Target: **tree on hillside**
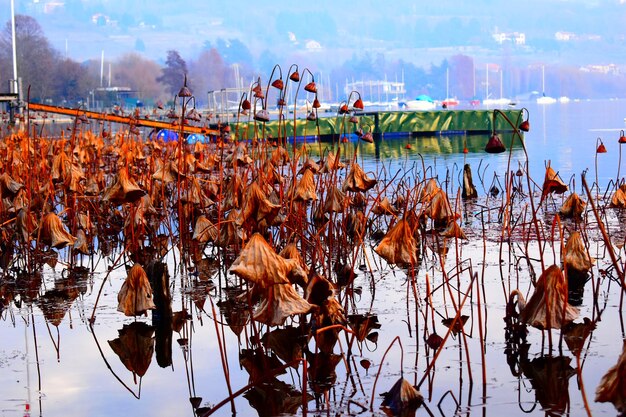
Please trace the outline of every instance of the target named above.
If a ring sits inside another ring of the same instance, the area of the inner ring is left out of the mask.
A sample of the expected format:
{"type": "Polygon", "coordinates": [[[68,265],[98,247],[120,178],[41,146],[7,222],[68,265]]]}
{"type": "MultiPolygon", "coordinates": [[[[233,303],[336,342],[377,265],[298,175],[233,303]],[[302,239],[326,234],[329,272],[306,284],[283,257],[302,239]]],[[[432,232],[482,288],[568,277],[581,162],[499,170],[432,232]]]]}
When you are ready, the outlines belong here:
{"type": "MultiPolygon", "coordinates": [[[[165,85],[168,93],[172,95],[177,94],[183,84],[185,76],[188,72],[186,63],[180,55],[178,51],[174,50],[169,50],[167,53],[166,65],[161,70],[161,75],[155,79],[156,81],[165,85]]],[[[191,89],[190,83],[188,82],[187,86],[191,89]]]]}
{"type": "MultiPolygon", "coordinates": [[[[59,53],[52,48],[39,23],[33,17],[22,15],[15,15],[16,31],[17,58],[18,76],[22,78],[23,91],[25,95],[29,86],[31,87],[30,94],[31,100],[42,100],[48,98],[53,94],[54,74],[53,68],[59,60],[59,53]]],[[[8,79],[13,78],[12,63],[12,45],[11,24],[9,20],[0,36],[0,73],[3,78],[1,81],[4,89],[8,79]]]]}

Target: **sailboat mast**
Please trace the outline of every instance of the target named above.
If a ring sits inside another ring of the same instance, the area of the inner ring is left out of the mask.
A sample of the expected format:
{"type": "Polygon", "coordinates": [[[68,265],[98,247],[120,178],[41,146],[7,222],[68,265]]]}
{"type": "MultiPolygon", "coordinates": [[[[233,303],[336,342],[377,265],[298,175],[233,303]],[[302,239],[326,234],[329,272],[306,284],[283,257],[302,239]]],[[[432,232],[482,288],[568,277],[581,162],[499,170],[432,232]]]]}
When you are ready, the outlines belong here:
{"type": "Polygon", "coordinates": [[[18,80],[17,65],[16,30],[14,7],[14,0],[11,0],[11,24],[12,46],[12,54],[13,68],[12,93],[19,94],[18,80]]]}

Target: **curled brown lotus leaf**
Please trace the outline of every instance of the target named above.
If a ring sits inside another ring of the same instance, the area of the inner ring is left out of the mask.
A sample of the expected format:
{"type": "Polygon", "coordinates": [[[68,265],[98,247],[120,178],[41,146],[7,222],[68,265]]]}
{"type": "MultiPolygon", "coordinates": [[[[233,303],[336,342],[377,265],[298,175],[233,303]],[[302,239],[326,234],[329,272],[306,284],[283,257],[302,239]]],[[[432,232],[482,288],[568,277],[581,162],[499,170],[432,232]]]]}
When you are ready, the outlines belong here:
{"type": "Polygon", "coordinates": [[[308,282],[305,292],[305,299],[310,303],[321,307],[325,301],[331,298],[334,298],[334,285],[328,280],[314,271],[308,282]]]}
{"type": "Polygon", "coordinates": [[[281,251],[279,255],[286,259],[291,259],[297,261],[302,270],[303,274],[289,274],[288,278],[292,284],[296,284],[301,286],[302,288],[306,288],[308,281],[308,276],[309,268],[304,261],[295,243],[291,242],[284,247],[281,251]]]}
{"type": "Polygon", "coordinates": [[[0,177],[0,197],[5,198],[14,198],[17,194],[24,186],[24,185],[16,181],[5,171],[0,177]]]}
{"type": "Polygon", "coordinates": [[[278,326],[283,324],[288,317],[298,314],[307,314],[313,307],[296,292],[289,282],[286,284],[274,284],[267,288],[262,289],[262,299],[253,316],[255,320],[270,326],[278,326]]]}
{"type": "Polygon", "coordinates": [[[118,173],[116,180],[105,192],[103,198],[104,201],[109,201],[116,205],[120,205],[124,203],[131,203],[138,200],[147,193],[147,192],[139,187],[130,177],[126,169],[122,168],[118,173]]]}
{"type": "Polygon", "coordinates": [[[83,191],[85,195],[91,196],[95,196],[100,194],[100,188],[95,178],[90,176],[87,180],[86,183],[84,191],[83,191]]]}
{"type": "Polygon", "coordinates": [[[384,398],[381,407],[389,409],[394,416],[405,415],[407,411],[413,411],[423,404],[424,399],[420,392],[408,381],[402,377],[392,386],[392,387],[389,391],[383,394],[384,398]]]}
{"type": "Polygon", "coordinates": [[[567,191],[568,187],[562,180],[558,174],[554,170],[551,166],[546,167],[546,171],[542,188],[542,193],[541,202],[549,194],[554,193],[561,194],[567,191]]]}
{"type": "Polygon", "coordinates": [[[333,152],[329,152],[326,157],[323,165],[319,172],[324,173],[328,173],[345,167],[344,163],[340,162],[338,154],[337,157],[333,152]]]}
{"type": "Polygon", "coordinates": [[[377,181],[378,180],[369,178],[358,163],[353,163],[349,172],[343,184],[342,189],[343,192],[349,191],[356,192],[363,192],[367,191],[376,185],[377,181]]]}
{"type": "Polygon", "coordinates": [[[469,316],[465,315],[461,315],[455,322],[453,317],[451,317],[442,319],[442,324],[448,328],[451,328],[452,335],[456,335],[464,330],[462,329],[469,318],[469,316]],[[453,322],[455,326],[451,327],[453,322]]]}
{"type": "Polygon", "coordinates": [[[619,357],[616,365],[610,368],[602,378],[596,390],[595,402],[611,402],[620,413],[626,413],[626,340],[624,340],[622,352],[619,357]]]}
{"type": "Polygon", "coordinates": [[[208,173],[212,172],[214,164],[211,164],[212,159],[206,158],[208,159],[200,159],[196,158],[194,166],[194,172],[203,173],[208,173]]]}
{"type": "Polygon", "coordinates": [[[318,197],[317,197],[315,184],[313,171],[309,169],[305,169],[302,175],[295,188],[292,187],[289,191],[289,196],[295,201],[316,201],[318,197]]]}
{"type": "Polygon", "coordinates": [[[204,215],[202,215],[197,218],[194,228],[192,239],[200,243],[205,243],[209,241],[215,241],[217,238],[217,229],[213,223],[204,215]]]}
{"type": "Polygon", "coordinates": [[[421,203],[427,202],[435,196],[435,194],[439,192],[440,188],[437,182],[433,177],[426,183],[425,187],[420,190],[418,201],[421,203]]]}
{"type": "Polygon", "coordinates": [[[215,242],[217,246],[222,247],[239,244],[248,237],[245,231],[238,222],[241,213],[237,210],[230,210],[225,221],[221,226],[219,232],[218,240],[215,242]]]}
{"type": "Polygon", "coordinates": [[[230,155],[225,158],[225,161],[230,163],[234,166],[244,165],[249,165],[253,161],[251,157],[247,154],[246,146],[244,142],[239,142],[235,147],[233,151],[230,155]]]}
{"type": "Polygon", "coordinates": [[[407,220],[401,219],[389,230],[378,246],[374,249],[376,253],[384,259],[390,264],[403,265],[415,265],[417,261],[418,244],[415,238],[412,230],[407,220]]]}
{"type": "Polygon", "coordinates": [[[243,206],[242,206],[240,223],[243,224],[249,221],[258,224],[263,221],[270,225],[274,219],[278,214],[282,206],[271,202],[268,196],[268,193],[264,192],[260,185],[255,181],[248,186],[243,197],[243,206]]]}
{"type": "Polygon", "coordinates": [[[340,191],[337,187],[333,185],[328,191],[324,205],[324,212],[327,213],[334,212],[338,213],[343,212],[344,207],[345,197],[344,193],[340,191]]]}
{"type": "Polygon", "coordinates": [[[71,169],[72,163],[70,159],[64,151],[62,151],[54,155],[52,162],[51,178],[54,183],[65,182],[70,173],[71,169]]]}
{"type": "Polygon", "coordinates": [[[296,259],[286,259],[277,254],[269,244],[259,233],[255,233],[247,243],[229,269],[229,272],[233,273],[249,282],[257,285],[263,288],[267,288],[275,284],[290,284],[288,276],[294,272],[301,274],[305,274],[296,259]]]}
{"type": "Polygon", "coordinates": [[[81,168],[75,164],[71,164],[69,172],[64,181],[64,185],[68,191],[79,193],[83,193],[84,188],[83,183],[86,178],[81,168]]]}
{"type": "Polygon", "coordinates": [[[563,255],[564,259],[564,263],[568,268],[572,268],[579,272],[584,273],[588,272],[591,268],[593,264],[592,260],[585,246],[579,231],[572,232],[567,241],[563,255]]]}
{"type": "Polygon", "coordinates": [[[446,227],[449,223],[455,219],[456,215],[452,210],[447,195],[443,189],[439,189],[432,197],[424,211],[424,214],[433,220],[436,228],[446,227]]]}
{"type": "Polygon", "coordinates": [[[287,164],[290,160],[289,154],[287,150],[283,147],[279,146],[272,152],[271,157],[271,161],[274,166],[281,166],[287,164]]]}
{"type": "Polygon", "coordinates": [[[283,178],[278,172],[274,164],[270,160],[266,160],[261,170],[264,183],[273,185],[276,184],[283,184],[283,178]]]}
{"type": "Polygon", "coordinates": [[[365,236],[367,225],[367,219],[364,213],[360,210],[354,212],[350,212],[347,217],[346,227],[346,231],[349,237],[352,239],[362,240],[365,236]]]}
{"type": "Polygon", "coordinates": [[[468,239],[460,225],[455,221],[451,221],[448,226],[444,231],[440,233],[442,237],[451,238],[455,238],[464,240],[468,240],[468,239]]]}
{"type": "Polygon", "coordinates": [[[292,367],[296,369],[300,366],[296,361],[303,358],[303,353],[302,346],[304,343],[303,339],[305,339],[301,329],[289,325],[288,327],[275,329],[263,335],[261,339],[264,346],[273,352],[282,360],[286,363],[292,363],[292,367]]]}
{"type": "Polygon", "coordinates": [[[152,176],[152,179],[160,181],[166,184],[175,181],[176,178],[173,172],[172,167],[173,163],[169,161],[165,163],[158,166],[156,170],[152,176]]]}
{"type": "Polygon", "coordinates": [[[613,208],[626,208],[626,186],[622,184],[615,192],[611,198],[610,204],[609,206],[613,208]]]}
{"type": "Polygon", "coordinates": [[[0,211],[5,211],[10,213],[14,213],[29,206],[26,190],[27,189],[21,188],[14,197],[2,197],[2,208],[0,211]]]}
{"type": "Polygon", "coordinates": [[[39,228],[33,232],[38,237],[39,241],[53,248],[60,249],[68,245],[73,245],[76,239],[66,231],[60,218],[54,213],[47,213],[44,217],[39,228]]]}
{"type": "Polygon", "coordinates": [[[181,201],[188,204],[194,204],[204,208],[209,206],[214,203],[207,197],[203,191],[199,180],[195,177],[191,177],[188,181],[188,185],[186,189],[181,192],[181,201]]]}
{"type": "Polygon", "coordinates": [[[29,242],[32,234],[37,227],[37,223],[34,214],[23,208],[17,212],[16,219],[16,227],[20,237],[21,237],[24,242],[29,242]]]}
{"type": "Polygon", "coordinates": [[[76,241],[75,241],[73,246],[76,251],[85,255],[89,255],[90,253],[87,237],[83,229],[79,229],[77,232],[76,237],[76,241]]]}
{"type": "Polygon", "coordinates": [[[376,215],[390,215],[397,216],[398,212],[391,203],[387,196],[375,204],[371,212],[376,215]]]}
{"type": "Polygon", "coordinates": [[[226,183],[224,196],[222,202],[224,210],[229,210],[233,208],[239,209],[243,196],[243,182],[239,174],[235,173],[226,183]]]}
{"type": "Polygon", "coordinates": [[[560,215],[565,218],[569,218],[580,219],[584,211],[586,204],[580,197],[577,193],[573,192],[574,193],[570,194],[561,207],[559,211],[560,215]]]}
{"type": "Polygon", "coordinates": [[[309,158],[304,162],[304,163],[298,173],[299,174],[303,173],[304,171],[309,170],[314,174],[317,174],[320,170],[321,169],[319,165],[313,159],[309,158]]]}
{"type": "Polygon", "coordinates": [[[519,293],[521,314],[520,315],[521,321],[528,325],[541,329],[555,328],[559,329],[576,319],[579,314],[579,310],[569,304],[568,299],[567,283],[561,270],[557,265],[552,265],[542,273],[536,284],[534,292],[526,304],[519,293]]]}
{"type": "Polygon", "coordinates": [[[152,289],[146,273],[141,264],[134,264],[129,271],[125,280],[118,294],[118,311],[122,312],[127,316],[147,315],[147,310],[154,309],[155,305],[153,301],[152,289]]]}

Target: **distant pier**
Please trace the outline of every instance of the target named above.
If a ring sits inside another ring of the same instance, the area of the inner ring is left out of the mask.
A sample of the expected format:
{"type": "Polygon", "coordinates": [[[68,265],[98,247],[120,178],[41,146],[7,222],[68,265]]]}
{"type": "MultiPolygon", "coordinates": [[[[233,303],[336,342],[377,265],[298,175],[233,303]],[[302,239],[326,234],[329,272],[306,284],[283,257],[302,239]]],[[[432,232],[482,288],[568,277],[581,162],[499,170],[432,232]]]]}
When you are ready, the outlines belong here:
{"type": "MultiPolygon", "coordinates": [[[[359,129],[364,133],[371,132],[375,139],[398,136],[479,135],[489,134],[493,131],[494,110],[445,110],[431,111],[367,111],[355,113],[357,123],[350,122],[351,114],[326,117],[320,117],[315,120],[301,119],[296,119],[296,137],[303,138],[319,137],[323,141],[333,140],[352,135],[359,129]]],[[[236,132],[240,139],[254,139],[256,130],[256,137],[281,138],[294,137],[294,119],[286,117],[264,123],[245,118],[237,122],[231,121],[231,132],[236,132]]],[[[500,132],[510,132],[514,130],[503,117],[495,117],[495,131],[500,132]]],[[[512,122],[521,121],[522,109],[501,110],[512,122]]]]}

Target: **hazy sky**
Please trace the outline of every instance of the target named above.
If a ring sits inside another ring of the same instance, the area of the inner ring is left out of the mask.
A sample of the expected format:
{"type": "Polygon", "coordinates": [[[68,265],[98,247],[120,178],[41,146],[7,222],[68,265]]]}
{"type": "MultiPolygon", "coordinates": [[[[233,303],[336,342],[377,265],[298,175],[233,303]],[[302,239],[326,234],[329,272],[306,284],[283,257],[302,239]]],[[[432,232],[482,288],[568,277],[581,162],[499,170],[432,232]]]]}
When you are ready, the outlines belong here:
{"type": "MultiPolygon", "coordinates": [[[[76,60],[99,59],[102,50],[107,57],[115,57],[127,52],[138,51],[152,59],[163,60],[167,49],[178,49],[185,58],[192,58],[208,43],[219,39],[237,39],[244,43],[255,57],[268,52],[287,61],[293,57],[338,63],[353,55],[367,52],[384,54],[387,59],[400,59],[426,65],[456,53],[487,57],[507,54],[535,59],[579,63],[624,63],[623,45],[626,33],[626,6],[619,0],[590,1],[574,0],[531,0],[520,3],[491,0],[420,2],[401,0],[390,2],[364,0],[357,3],[326,0],[296,3],[286,0],[264,2],[244,0],[229,4],[217,1],[77,0],[36,1],[15,0],[16,12],[31,15],[37,19],[54,47],[76,60]],[[491,37],[494,32],[525,33],[525,46],[516,46],[511,42],[500,45],[491,37]],[[558,43],[559,53],[545,50],[555,41],[555,32],[573,33],[575,41],[558,43]]],[[[10,0],[0,0],[0,23],[10,19],[10,0]]]]}

